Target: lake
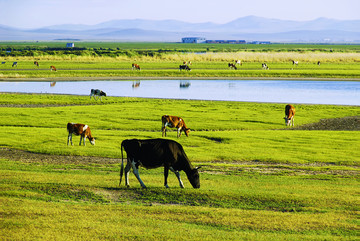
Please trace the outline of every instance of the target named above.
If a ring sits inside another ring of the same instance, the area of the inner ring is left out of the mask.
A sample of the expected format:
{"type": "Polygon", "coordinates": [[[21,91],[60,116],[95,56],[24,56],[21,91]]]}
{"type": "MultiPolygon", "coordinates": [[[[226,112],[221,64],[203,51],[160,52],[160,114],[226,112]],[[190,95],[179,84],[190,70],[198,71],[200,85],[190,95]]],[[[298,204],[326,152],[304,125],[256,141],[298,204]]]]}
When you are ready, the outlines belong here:
{"type": "Polygon", "coordinates": [[[277,80],[173,80],[153,80],[131,81],[104,81],[76,81],[52,82],[0,82],[0,92],[41,93],[68,94],[77,95],[89,95],[91,89],[101,89],[110,96],[180,99],[213,100],[256,102],[293,103],[316,104],[355,105],[360,105],[360,82],[352,81],[317,81],[277,80]]]}

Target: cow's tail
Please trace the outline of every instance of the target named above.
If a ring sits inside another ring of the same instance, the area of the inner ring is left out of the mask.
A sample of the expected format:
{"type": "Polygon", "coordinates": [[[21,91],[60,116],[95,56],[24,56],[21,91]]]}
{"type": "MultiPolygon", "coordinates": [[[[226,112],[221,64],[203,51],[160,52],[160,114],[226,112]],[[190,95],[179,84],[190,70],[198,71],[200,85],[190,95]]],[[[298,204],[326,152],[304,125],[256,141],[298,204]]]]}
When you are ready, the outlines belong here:
{"type": "Polygon", "coordinates": [[[124,171],[124,166],[123,151],[123,146],[121,143],[121,162],[120,177],[119,186],[120,186],[122,179],[122,178],[124,171]]]}

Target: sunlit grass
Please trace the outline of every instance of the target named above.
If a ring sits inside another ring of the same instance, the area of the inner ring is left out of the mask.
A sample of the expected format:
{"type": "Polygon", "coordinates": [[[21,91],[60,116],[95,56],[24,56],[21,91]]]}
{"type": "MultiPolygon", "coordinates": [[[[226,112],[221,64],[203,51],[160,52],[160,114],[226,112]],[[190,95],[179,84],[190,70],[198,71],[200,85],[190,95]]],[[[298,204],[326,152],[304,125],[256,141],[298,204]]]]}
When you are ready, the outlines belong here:
{"type": "MultiPolygon", "coordinates": [[[[343,239],[356,240],[358,231],[359,149],[355,148],[360,141],[357,131],[302,131],[284,127],[284,104],[249,103],[218,101],[197,101],[108,97],[101,102],[89,102],[88,96],[28,94],[0,94],[0,107],[2,114],[0,121],[0,147],[27,151],[14,158],[0,156],[1,239],[22,240],[100,240],[104,239],[123,240],[295,240],[343,239]],[[140,167],[140,176],[148,188],[142,190],[134,175],[130,173],[130,188],[119,186],[120,148],[121,141],[128,138],[161,138],[161,117],[164,113],[182,116],[192,131],[189,137],[176,138],[176,132],[170,131],[167,138],[175,140],[182,144],[191,162],[196,166],[201,166],[200,173],[201,189],[193,189],[182,171],[181,175],[186,189],[181,189],[174,174],[169,175],[169,190],[164,187],[163,168],[147,170],[140,167]],[[96,145],[78,146],[79,138],[74,136],[74,146],[66,146],[67,136],[66,125],[69,121],[87,123],[96,139],[96,145]],[[50,154],[42,157],[26,158],[32,152],[50,154]]],[[[307,105],[294,105],[297,110],[295,125],[317,122],[321,119],[360,115],[359,106],[307,105]]]]}
{"type": "Polygon", "coordinates": [[[205,54],[185,53],[166,54],[153,57],[146,56],[128,57],[124,56],[112,57],[99,57],[58,55],[50,56],[40,56],[35,59],[40,62],[40,67],[33,65],[34,57],[5,57],[7,64],[0,65],[0,78],[57,78],[61,77],[65,78],[78,77],[119,77],[123,78],[140,77],[177,77],[181,78],[188,77],[231,77],[240,78],[244,77],[305,78],[360,78],[360,69],[358,64],[360,61],[360,53],[336,52],[323,53],[321,52],[306,52],[302,53],[294,52],[243,52],[221,53],[209,52],[205,54]],[[242,66],[238,66],[238,70],[229,70],[227,64],[235,59],[239,59],[243,62],[242,66]],[[184,60],[188,61],[192,61],[192,71],[179,71],[179,66],[184,60]],[[130,65],[135,62],[142,67],[142,71],[132,71],[130,65]],[[263,70],[260,65],[265,62],[269,65],[270,70],[263,70]],[[57,72],[51,72],[49,68],[50,64],[56,66],[57,72]],[[10,67],[13,61],[18,61],[18,67],[10,67]],[[293,65],[292,60],[298,60],[300,65],[293,65]],[[320,66],[317,65],[318,61],[322,62],[320,66]]]}

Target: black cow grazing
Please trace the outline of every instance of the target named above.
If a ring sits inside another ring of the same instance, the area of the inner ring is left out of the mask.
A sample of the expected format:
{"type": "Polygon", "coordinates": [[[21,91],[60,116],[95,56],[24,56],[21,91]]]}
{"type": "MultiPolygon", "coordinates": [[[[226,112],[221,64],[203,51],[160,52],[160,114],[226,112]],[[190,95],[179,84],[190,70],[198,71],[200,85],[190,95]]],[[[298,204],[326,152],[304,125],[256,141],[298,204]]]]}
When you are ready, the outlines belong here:
{"type": "Polygon", "coordinates": [[[232,63],[228,63],[228,67],[231,69],[233,69],[237,70],[237,69],[236,65],[232,63]]]}
{"type": "Polygon", "coordinates": [[[317,65],[320,66],[321,64],[320,60],[319,62],[318,60],[317,65]]]}
{"type": "Polygon", "coordinates": [[[15,67],[13,66],[17,67],[17,62],[13,62],[12,67],[15,67]]]}
{"type": "Polygon", "coordinates": [[[95,100],[97,100],[96,97],[97,95],[98,99],[100,96],[100,100],[102,100],[101,97],[104,96],[106,97],[106,93],[101,90],[97,89],[91,89],[90,97],[90,101],[92,96],[95,100]]]}
{"type": "Polygon", "coordinates": [[[127,163],[125,169],[125,182],[126,186],[129,186],[129,180],[128,180],[130,169],[133,168],[133,172],[143,188],[147,188],[140,178],[138,169],[140,165],[144,166],[146,168],[156,168],[164,166],[164,174],[165,180],[164,185],[167,189],[168,187],[167,181],[169,169],[176,174],[181,188],[185,188],[181,180],[179,171],[183,170],[186,174],[191,184],[194,188],[200,188],[200,182],[198,170],[200,168],[194,168],[190,162],[181,145],[175,141],[166,139],[149,139],[145,140],[131,139],[126,139],[121,144],[122,159],[120,175],[120,186],[124,170],[123,149],[127,152],[127,163]]]}
{"type": "Polygon", "coordinates": [[[179,65],[179,70],[181,71],[182,70],[186,70],[191,71],[190,67],[187,65],[179,65]]]}

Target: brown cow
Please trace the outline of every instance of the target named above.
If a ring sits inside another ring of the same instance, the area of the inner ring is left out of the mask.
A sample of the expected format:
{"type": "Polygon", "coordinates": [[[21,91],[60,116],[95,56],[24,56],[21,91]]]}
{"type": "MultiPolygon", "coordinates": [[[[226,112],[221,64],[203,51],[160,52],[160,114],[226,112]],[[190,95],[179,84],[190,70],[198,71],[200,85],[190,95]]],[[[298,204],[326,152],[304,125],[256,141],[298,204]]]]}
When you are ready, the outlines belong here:
{"type": "Polygon", "coordinates": [[[188,136],[190,131],[190,128],[187,128],[183,119],[179,117],[175,116],[163,115],[162,118],[162,136],[166,135],[166,127],[175,128],[177,128],[177,137],[179,138],[181,135],[181,131],[183,131],[184,132],[186,136],[188,136]]]}
{"type": "Polygon", "coordinates": [[[67,124],[68,136],[67,145],[69,145],[69,140],[71,143],[71,145],[73,145],[72,138],[72,134],[79,135],[81,136],[79,145],[81,145],[82,140],[85,147],[85,140],[87,136],[89,140],[92,145],[95,145],[95,139],[91,134],[90,127],[87,125],[81,124],[69,123],[67,124]]]}
{"type": "Polygon", "coordinates": [[[50,68],[51,71],[54,71],[52,70],[57,71],[55,66],[51,65],[50,68]]]}
{"type": "Polygon", "coordinates": [[[293,127],[294,125],[294,120],[295,110],[294,106],[290,105],[292,104],[287,104],[289,105],[286,105],[285,110],[285,115],[284,120],[285,118],[285,123],[287,126],[291,126],[291,123],[293,127]]]}
{"type": "Polygon", "coordinates": [[[141,70],[140,66],[137,64],[133,63],[132,66],[132,70],[135,70],[133,69],[137,70],[141,70]]]}

